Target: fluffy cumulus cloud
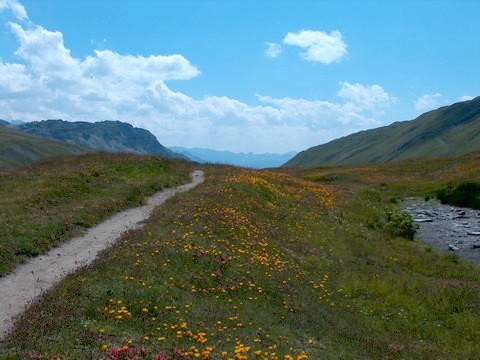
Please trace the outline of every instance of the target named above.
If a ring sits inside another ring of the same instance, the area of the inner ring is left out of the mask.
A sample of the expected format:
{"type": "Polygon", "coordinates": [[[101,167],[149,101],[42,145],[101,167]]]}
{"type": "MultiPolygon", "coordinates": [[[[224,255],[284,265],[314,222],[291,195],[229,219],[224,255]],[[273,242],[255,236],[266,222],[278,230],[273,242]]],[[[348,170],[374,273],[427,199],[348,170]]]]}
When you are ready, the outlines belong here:
{"type": "Polygon", "coordinates": [[[333,62],[338,61],[347,54],[347,44],[343,41],[341,33],[337,30],[333,31],[329,34],[321,31],[303,30],[296,33],[288,33],[285,37],[283,41],[285,44],[300,47],[305,50],[300,56],[307,61],[318,62],[325,64],[329,64],[333,62]]]}
{"type": "Polygon", "coordinates": [[[282,50],[282,49],[281,45],[276,43],[266,42],[265,45],[266,46],[265,50],[265,54],[267,57],[276,58],[281,54],[282,50]]]}
{"type": "Polygon", "coordinates": [[[341,88],[338,94],[342,98],[359,112],[365,111],[369,111],[375,114],[383,115],[385,109],[389,107],[396,102],[396,98],[390,95],[379,85],[371,85],[365,86],[359,83],[351,84],[347,82],[340,82],[341,88]]]}
{"type": "Polygon", "coordinates": [[[71,57],[69,50],[64,47],[63,36],[59,31],[51,32],[39,26],[37,26],[29,30],[24,29],[21,25],[14,23],[9,23],[9,28],[15,35],[20,44],[15,54],[24,60],[29,64],[31,71],[44,77],[48,77],[57,76],[63,78],[69,76],[78,76],[79,65],[80,61],[71,57]]]}
{"type": "Polygon", "coordinates": [[[440,104],[440,100],[442,96],[439,92],[434,94],[427,94],[423,95],[416,100],[415,103],[415,109],[420,112],[423,112],[437,108],[440,104]]]}
{"type": "Polygon", "coordinates": [[[286,98],[277,99],[266,96],[257,95],[257,98],[264,103],[274,107],[277,111],[276,118],[278,122],[291,124],[300,125],[313,130],[333,128],[341,128],[345,130],[358,129],[368,127],[377,126],[382,123],[377,119],[383,112],[395,102],[395,98],[387,93],[378,85],[364,86],[360,84],[351,84],[347,82],[341,82],[338,96],[344,100],[340,102],[286,98]]]}
{"type": "Polygon", "coordinates": [[[0,94],[7,96],[13,97],[17,94],[21,93],[30,88],[31,80],[29,76],[28,72],[24,66],[19,64],[5,64],[0,61],[0,94]]]}
{"type": "Polygon", "coordinates": [[[0,12],[7,10],[10,10],[15,16],[18,20],[24,20],[28,19],[28,16],[26,11],[23,5],[22,5],[16,0],[0,0],[0,12]]]}
{"type": "Polygon", "coordinates": [[[471,100],[475,98],[474,96],[466,95],[462,96],[458,99],[461,101],[467,101],[471,100]]]}
{"type": "MultiPolygon", "coordinates": [[[[200,71],[180,54],[139,56],[118,53],[112,50],[97,50],[85,58],[75,58],[65,45],[62,32],[48,30],[29,21],[23,7],[15,0],[0,0],[0,11],[10,11],[15,19],[6,26],[19,43],[15,53],[18,60],[14,63],[0,61],[0,119],[20,119],[28,121],[55,118],[92,121],[110,119],[118,119],[152,131],[164,145],[198,146],[235,151],[275,152],[303,149],[352,132],[380,125],[379,117],[396,100],[378,85],[340,83],[336,101],[310,100],[286,97],[280,99],[257,94],[258,103],[254,105],[223,96],[207,96],[197,99],[169,88],[168,80],[188,80],[200,75],[200,71]]],[[[305,57],[326,63],[337,60],[347,52],[339,33],[325,34],[302,32],[290,36],[288,42],[308,49],[305,57]]],[[[278,55],[279,48],[270,45],[271,56],[278,55]]]]}
{"type": "Polygon", "coordinates": [[[65,47],[62,33],[50,31],[42,27],[29,24],[23,26],[12,22],[7,25],[18,41],[19,47],[14,53],[23,63],[5,63],[0,61],[0,98],[7,99],[0,102],[3,117],[20,118],[27,120],[36,120],[40,117],[61,117],[73,119],[84,116],[91,118],[119,117],[131,105],[131,114],[138,108],[144,109],[150,107],[146,103],[149,89],[157,84],[168,80],[191,79],[199,74],[198,69],[182,56],[177,54],[164,56],[154,55],[146,57],[142,56],[122,55],[110,50],[95,51],[94,55],[79,59],[72,56],[70,50],[65,47]]]}

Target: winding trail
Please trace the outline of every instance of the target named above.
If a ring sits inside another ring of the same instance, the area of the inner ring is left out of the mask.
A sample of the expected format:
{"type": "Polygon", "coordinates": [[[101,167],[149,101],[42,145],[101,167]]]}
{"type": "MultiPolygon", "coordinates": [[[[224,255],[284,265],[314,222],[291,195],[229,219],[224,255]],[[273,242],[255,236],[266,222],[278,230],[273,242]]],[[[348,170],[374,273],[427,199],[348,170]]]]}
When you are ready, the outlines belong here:
{"type": "Polygon", "coordinates": [[[12,273],[0,279],[0,340],[4,338],[14,325],[15,318],[22,314],[35,299],[58,282],[68,274],[92,262],[97,256],[99,252],[111,246],[126,231],[140,228],[145,220],[150,217],[154,209],[179,192],[186,192],[204,181],[204,172],[196,169],[192,174],[190,183],[159,192],[147,199],[146,205],[126,210],[117,214],[98,225],[90,229],[83,235],[72,239],[60,246],[51,250],[47,253],[32,259],[26,263],[17,267],[12,273]]]}

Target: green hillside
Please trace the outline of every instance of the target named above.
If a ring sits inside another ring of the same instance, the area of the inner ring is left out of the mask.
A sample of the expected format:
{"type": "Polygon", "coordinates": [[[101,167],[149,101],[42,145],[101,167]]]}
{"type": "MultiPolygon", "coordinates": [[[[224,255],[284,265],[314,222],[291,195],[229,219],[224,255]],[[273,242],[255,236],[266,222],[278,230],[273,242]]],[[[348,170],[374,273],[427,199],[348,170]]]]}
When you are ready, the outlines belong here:
{"type": "Polygon", "coordinates": [[[0,171],[6,171],[30,164],[36,161],[52,157],[76,154],[84,153],[86,150],[78,146],[23,133],[11,127],[7,127],[3,121],[0,125],[0,171]]]}
{"type": "Polygon", "coordinates": [[[425,113],[414,120],[394,123],[388,126],[361,132],[338,139],[325,144],[313,147],[302,152],[286,163],[284,167],[323,166],[354,165],[380,163],[417,158],[427,158],[460,155],[480,150],[480,96],[472,100],[458,103],[425,113]]]}

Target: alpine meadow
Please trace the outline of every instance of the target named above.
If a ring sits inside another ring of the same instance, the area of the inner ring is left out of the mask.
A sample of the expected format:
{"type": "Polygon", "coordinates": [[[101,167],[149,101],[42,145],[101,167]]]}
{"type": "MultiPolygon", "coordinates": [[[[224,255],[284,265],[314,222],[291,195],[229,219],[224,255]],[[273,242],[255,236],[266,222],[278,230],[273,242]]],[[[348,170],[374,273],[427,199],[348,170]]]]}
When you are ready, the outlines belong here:
{"type": "MultiPolygon", "coordinates": [[[[315,168],[299,171],[258,171],[221,166],[204,166],[207,178],[204,184],[171,200],[157,211],[141,230],[127,233],[91,265],[67,277],[55,288],[45,293],[19,318],[13,331],[2,344],[2,356],[7,359],[41,358],[194,359],[251,359],[422,358],[474,358],[478,352],[479,316],[478,266],[454,255],[436,253],[428,246],[405,236],[400,222],[389,220],[387,214],[400,212],[399,199],[410,196],[426,196],[460,179],[478,180],[478,154],[472,154],[461,158],[428,160],[351,168],[315,168]]],[[[75,159],[101,179],[108,181],[107,167],[113,158],[92,158],[87,156],[75,159]]],[[[36,177],[30,176],[39,169],[34,167],[30,171],[17,173],[16,186],[29,188],[36,177]]],[[[43,166],[65,172],[75,170],[50,162],[43,166]]],[[[178,164],[169,161],[163,167],[170,178],[178,164]]],[[[52,201],[44,203],[45,212],[54,212],[60,205],[52,201]]],[[[111,204],[120,201],[122,194],[109,194],[111,204]]],[[[136,166],[147,167],[149,159],[138,158],[136,166]]],[[[85,210],[75,207],[70,214],[75,217],[85,210]]],[[[119,158],[116,167],[125,167],[127,159],[119,158]]],[[[190,167],[182,163],[185,176],[190,167]]],[[[94,199],[100,196],[90,192],[94,199]]]]}
{"type": "Polygon", "coordinates": [[[469,0],[379,2],[374,0],[356,1],[201,0],[121,1],[0,0],[0,331],[0,359],[13,360],[451,360],[480,358],[480,85],[478,33],[480,2],[469,0]]]}

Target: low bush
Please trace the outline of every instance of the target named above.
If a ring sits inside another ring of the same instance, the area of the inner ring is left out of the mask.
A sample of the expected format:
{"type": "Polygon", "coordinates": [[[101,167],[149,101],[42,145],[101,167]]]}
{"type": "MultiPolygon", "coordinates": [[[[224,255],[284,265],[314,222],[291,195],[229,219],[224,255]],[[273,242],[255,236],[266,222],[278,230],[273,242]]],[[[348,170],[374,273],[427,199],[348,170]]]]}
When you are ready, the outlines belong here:
{"type": "Polygon", "coordinates": [[[463,182],[456,185],[452,183],[441,189],[437,191],[436,195],[439,200],[444,204],[448,204],[457,206],[473,208],[474,209],[480,209],[480,183],[476,182],[463,182]]]}
{"type": "Polygon", "coordinates": [[[397,235],[413,240],[417,227],[412,218],[410,214],[405,211],[398,211],[388,210],[386,213],[386,217],[387,221],[386,225],[387,229],[391,231],[393,235],[397,235]]]}

